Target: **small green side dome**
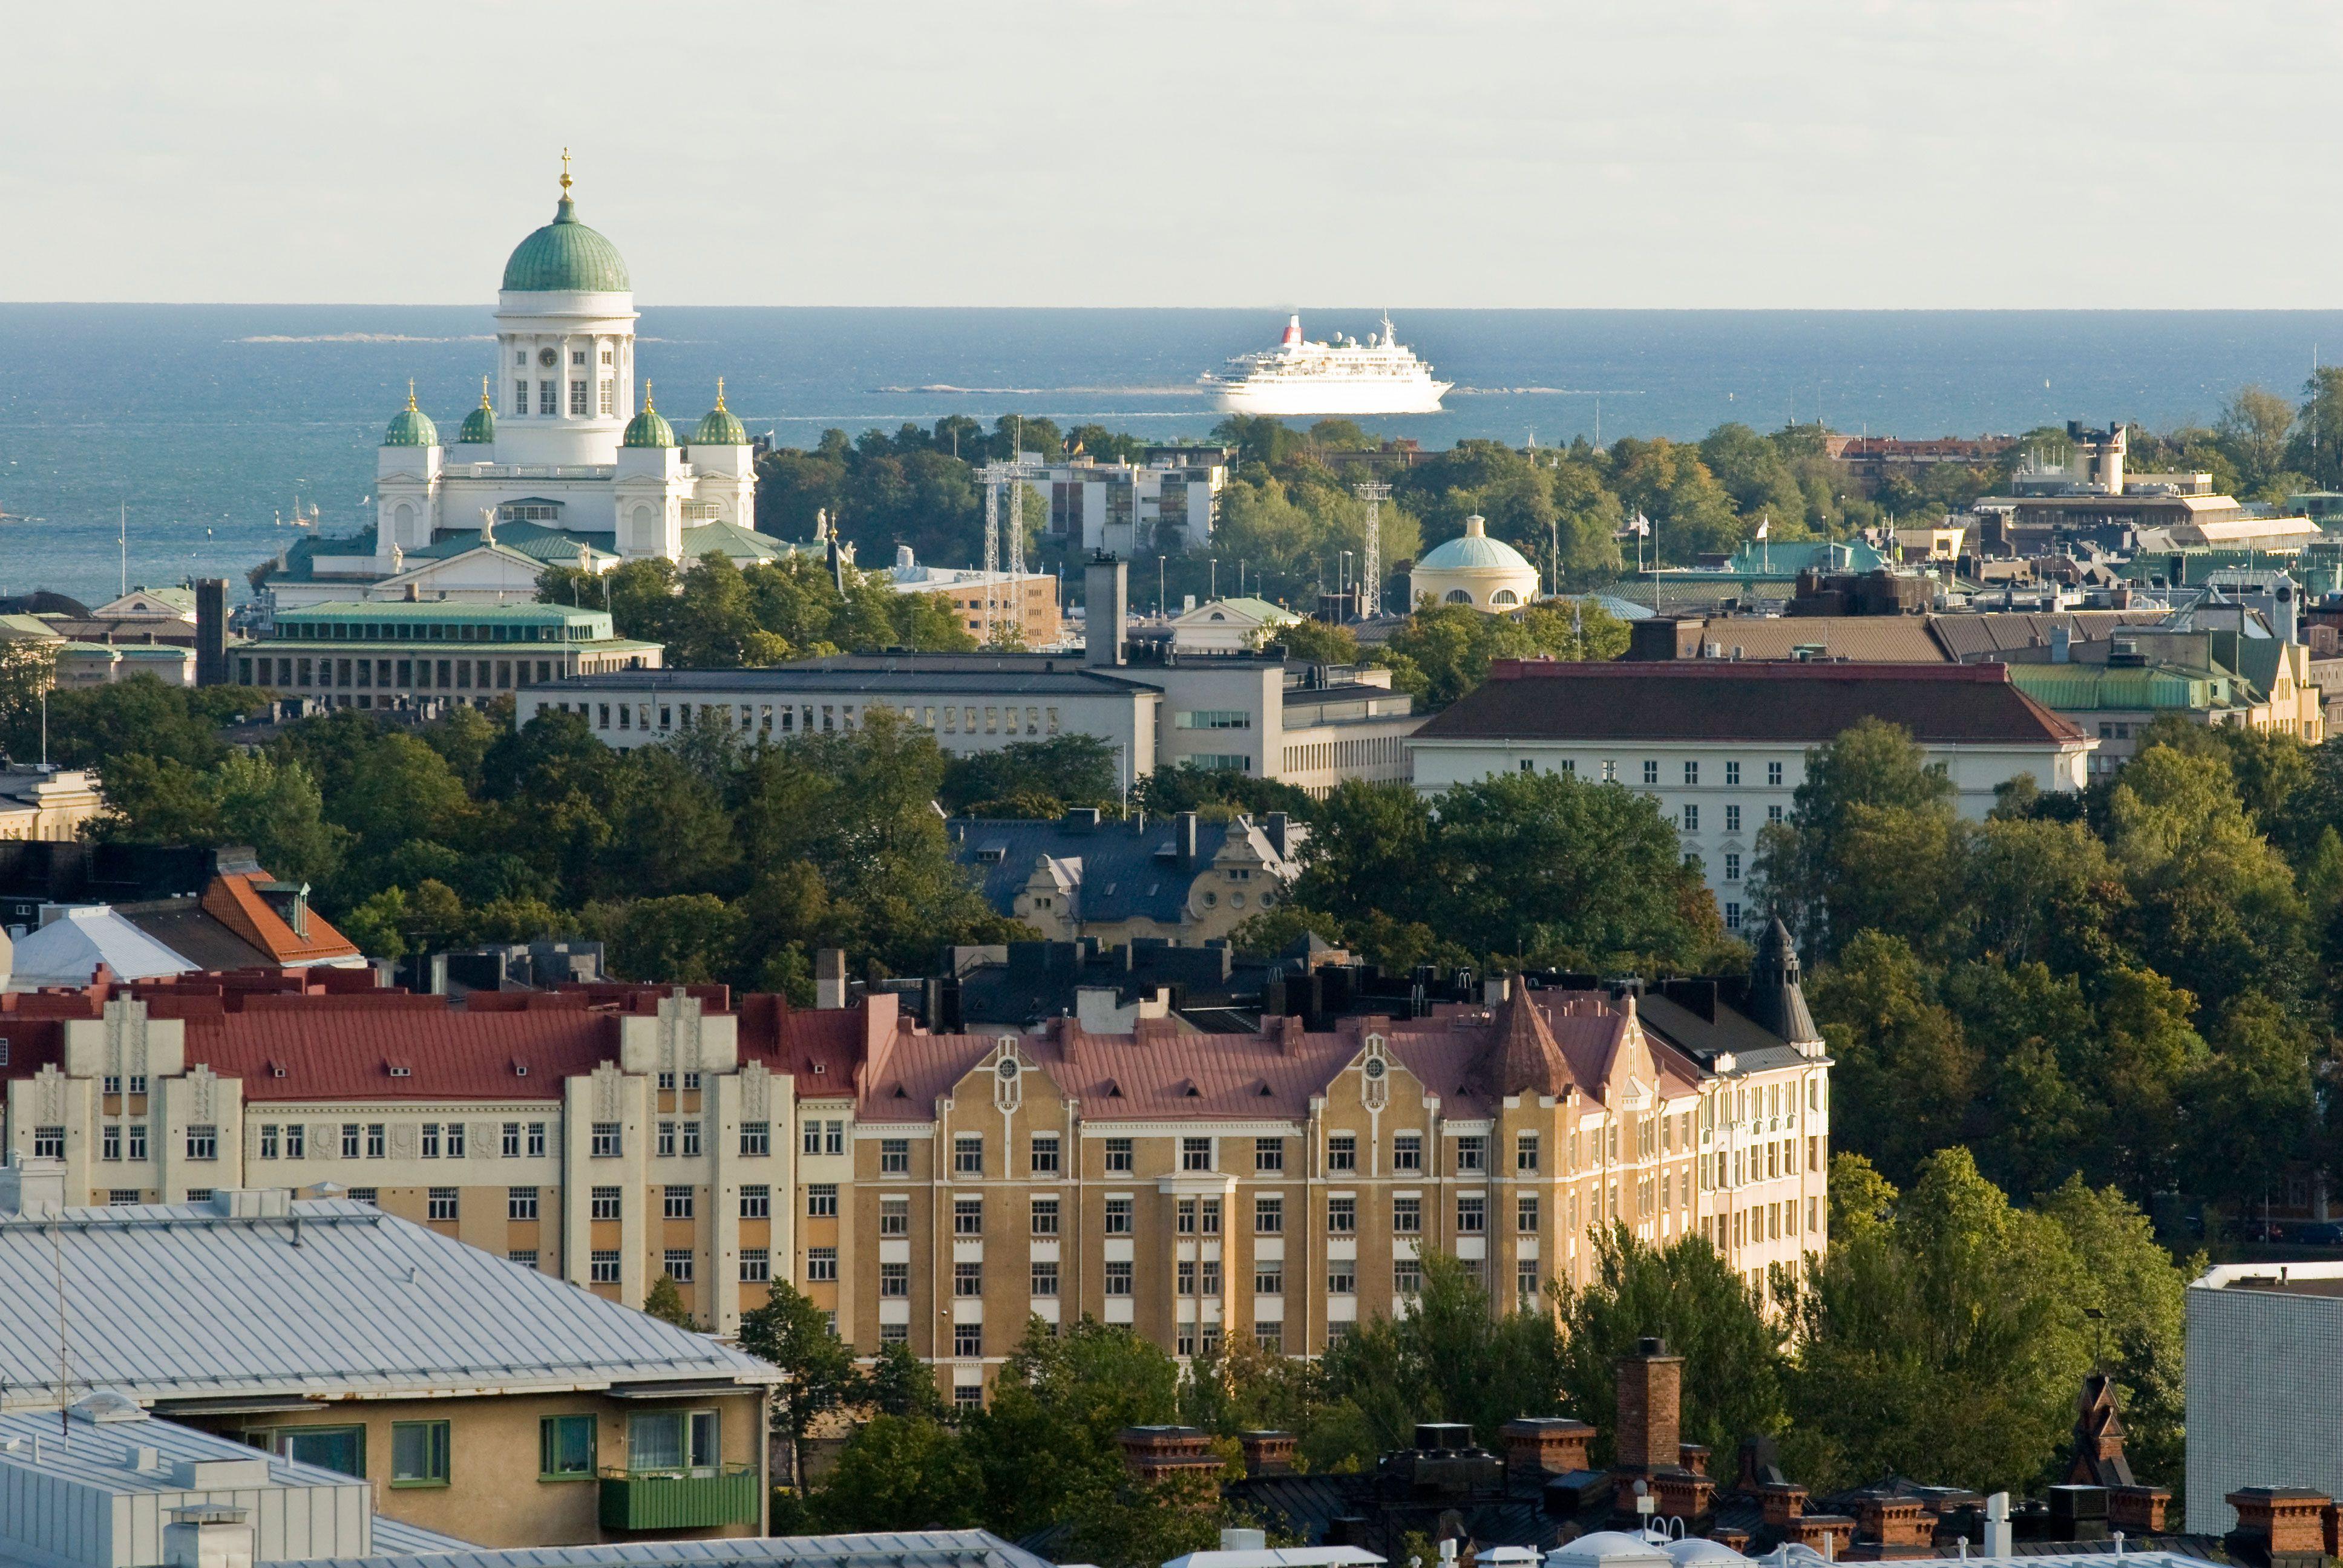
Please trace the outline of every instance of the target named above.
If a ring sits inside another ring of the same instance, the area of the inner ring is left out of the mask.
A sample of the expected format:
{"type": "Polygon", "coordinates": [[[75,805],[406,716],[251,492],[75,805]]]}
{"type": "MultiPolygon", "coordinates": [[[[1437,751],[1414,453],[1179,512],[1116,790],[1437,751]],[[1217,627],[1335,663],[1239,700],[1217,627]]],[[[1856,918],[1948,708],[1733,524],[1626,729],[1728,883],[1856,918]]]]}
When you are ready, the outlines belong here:
{"type": "Polygon", "coordinates": [[[651,400],[651,384],[646,381],[644,407],[628,422],[622,437],[622,447],[628,448],[672,448],[678,445],[672,427],[667,420],[656,411],[651,400]]]}
{"type": "Polygon", "coordinates": [[[502,276],[502,290],[533,292],[628,292],[631,287],[627,266],[614,245],[603,236],[578,221],[565,165],[561,195],[553,222],[529,234],[510,255],[502,276]]]}
{"type": "Polygon", "coordinates": [[[487,386],[487,378],[483,377],[482,403],[467,416],[459,430],[458,443],[464,445],[491,445],[495,437],[495,418],[487,386]]]}
{"type": "Polygon", "coordinates": [[[417,408],[414,397],[413,385],[411,381],[407,407],[394,417],[387,430],[382,445],[386,447],[431,447],[438,446],[439,440],[434,423],[417,408]]]}
{"type": "Polygon", "coordinates": [[[693,446],[745,446],[749,442],[742,424],[726,408],[722,377],[719,379],[716,406],[699,422],[689,444],[693,446]]]}

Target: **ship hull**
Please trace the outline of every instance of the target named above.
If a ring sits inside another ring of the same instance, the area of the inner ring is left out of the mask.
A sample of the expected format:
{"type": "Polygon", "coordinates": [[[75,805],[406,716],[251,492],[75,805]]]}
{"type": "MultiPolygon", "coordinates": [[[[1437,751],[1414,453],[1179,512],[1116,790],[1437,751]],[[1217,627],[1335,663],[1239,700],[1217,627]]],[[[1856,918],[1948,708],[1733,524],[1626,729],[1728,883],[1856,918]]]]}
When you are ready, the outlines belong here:
{"type": "Polygon", "coordinates": [[[1215,407],[1222,411],[1281,417],[1428,414],[1442,411],[1442,397],[1453,384],[1433,380],[1300,379],[1221,381],[1212,387],[1215,407]]]}

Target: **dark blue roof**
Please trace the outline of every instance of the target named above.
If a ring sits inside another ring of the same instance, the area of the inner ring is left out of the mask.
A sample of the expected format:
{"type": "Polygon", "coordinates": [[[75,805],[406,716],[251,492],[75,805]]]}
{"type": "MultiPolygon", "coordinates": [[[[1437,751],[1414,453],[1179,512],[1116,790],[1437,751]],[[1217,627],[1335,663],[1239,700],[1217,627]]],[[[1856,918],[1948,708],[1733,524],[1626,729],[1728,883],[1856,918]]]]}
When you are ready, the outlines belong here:
{"type": "MultiPolygon", "coordinates": [[[[1175,926],[1183,919],[1188,893],[1198,873],[1210,865],[1232,835],[1259,832],[1245,818],[1232,822],[1200,819],[1193,812],[1170,816],[1091,820],[1077,813],[1057,820],[959,819],[950,823],[957,859],[979,871],[982,893],[998,913],[1012,914],[1015,896],[1025,888],[1040,859],[1080,862],[1078,915],[1084,924],[1143,919],[1175,926]]],[[[1259,846],[1267,859],[1275,856],[1266,839],[1259,846]]]]}

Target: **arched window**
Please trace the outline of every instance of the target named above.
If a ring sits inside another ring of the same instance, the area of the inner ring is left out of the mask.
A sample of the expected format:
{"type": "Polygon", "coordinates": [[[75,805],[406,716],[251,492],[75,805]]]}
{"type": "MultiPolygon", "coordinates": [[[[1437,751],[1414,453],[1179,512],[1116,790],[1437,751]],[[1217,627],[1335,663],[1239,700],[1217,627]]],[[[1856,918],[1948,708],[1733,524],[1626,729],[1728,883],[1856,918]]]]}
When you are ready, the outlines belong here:
{"type": "Polygon", "coordinates": [[[1468,591],[1460,588],[1451,590],[1445,597],[1445,602],[1450,604],[1469,605],[1473,602],[1468,591]]]}
{"type": "Polygon", "coordinates": [[[395,508],[393,515],[393,540],[404,544],[413,539],[415,512],[410,505],[401,501],[395,508]]]}
{"type": "Polygon", "coordinates": [[[1492,595],[1490,603],[1494,607],[1508,608],[1520,604],[1519,596],[1512,589],[1506,588],[1498,590],[1492,595]]]}

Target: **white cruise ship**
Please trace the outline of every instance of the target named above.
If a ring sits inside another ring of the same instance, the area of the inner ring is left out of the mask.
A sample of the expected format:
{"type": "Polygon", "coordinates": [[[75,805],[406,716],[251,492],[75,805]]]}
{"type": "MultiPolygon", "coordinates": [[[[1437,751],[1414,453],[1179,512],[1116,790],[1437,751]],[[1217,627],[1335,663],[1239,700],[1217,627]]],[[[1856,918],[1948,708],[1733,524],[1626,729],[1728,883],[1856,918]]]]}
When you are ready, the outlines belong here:
{"type": "Polygon", "coordinates": [[[1340,336],[1332,343],[1305,341],[1298,315],[1292,317],[1278,348],[1234,357],[1224,373],[1201,377],[1222,410],[1274,416],[1328,416],[1417,414],[1441,411],[1441,397],[1453,383],[1433,379],[1431,367],[1398,341],[1388,316],[1365,345],[1340,336]]]}

